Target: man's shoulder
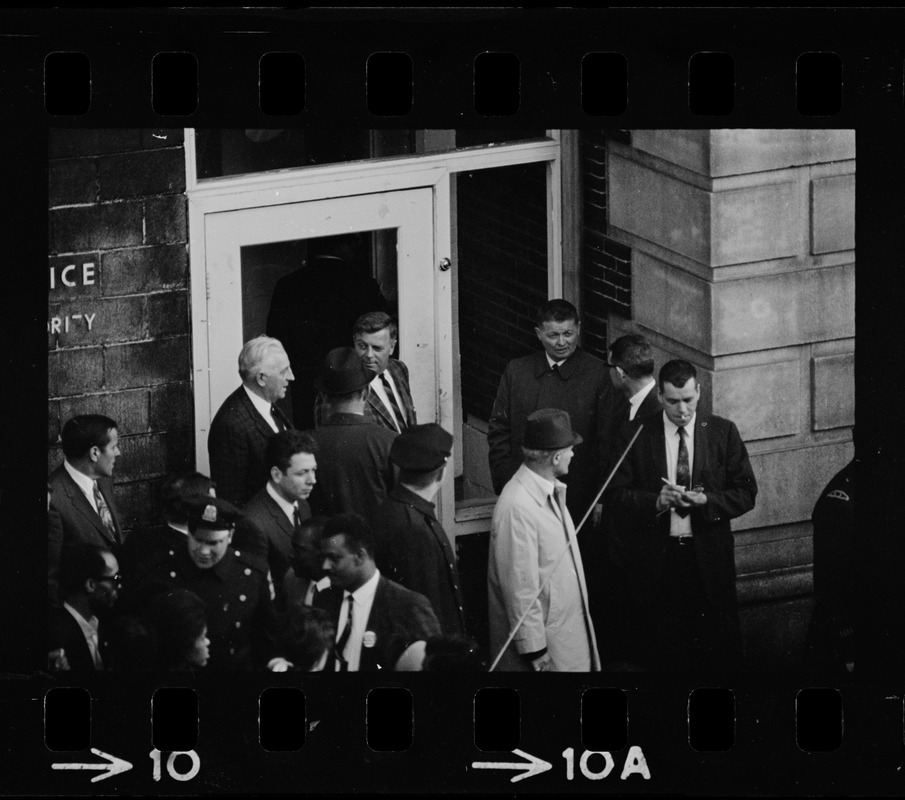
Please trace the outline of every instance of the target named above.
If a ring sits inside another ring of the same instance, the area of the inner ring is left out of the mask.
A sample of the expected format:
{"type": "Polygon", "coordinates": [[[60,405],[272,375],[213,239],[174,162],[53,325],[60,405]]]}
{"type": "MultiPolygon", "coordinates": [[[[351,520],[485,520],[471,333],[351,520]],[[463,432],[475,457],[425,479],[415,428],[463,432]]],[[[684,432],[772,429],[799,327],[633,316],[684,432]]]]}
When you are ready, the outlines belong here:
{"type": "Polygon", "coordinates": [[[392,605],[399,607],[422,607],[426,605],[430,609],[430,603],[424,595],[409,589],[381,575],[377,587],[377,594],[382,596],[382,600],[392,605]]]}
{"type": "Polygon", "coordinates": [[[393,375],[394,381],[399,376],[407,382],[409,373],[409,370],[407,366],[403,361],[391,357],[388,362],[388,369],[393,375]]]}
{"type": "Polygon", "coordinates": [[[48,476],[48,482],[53,488],[60,487],[64,485],[74,484],[73,480],[66,469],[65,464],[61,462],[48,476]]]}
{"type": "Polygon", "coordinates": [[[276,503],[270,495],[265,484],[265,487],[256,492],[248,501],[242,509],[243,514],[246,518],[251,517],[259,517],[263,514],[268,513],[270,509],[278,507],[276,503]]]}
{"type": "Polygon", "coordinates": [[[724,417],[713,415],[704,415],[696,419],[696,424],[712,433],[723,435],[728,435],[729,433],[737,431],[737,426],[729,419],[724,417]]]}
{"type": "Polygon", "coordinates": [[[246,402],[250,403],[247,397],[244,387],[241,385],[235,390],[223,401],[213,419],[212,426],[219,423],[224,425],[230,416],[238,409],[243,407],[246,402]]]}

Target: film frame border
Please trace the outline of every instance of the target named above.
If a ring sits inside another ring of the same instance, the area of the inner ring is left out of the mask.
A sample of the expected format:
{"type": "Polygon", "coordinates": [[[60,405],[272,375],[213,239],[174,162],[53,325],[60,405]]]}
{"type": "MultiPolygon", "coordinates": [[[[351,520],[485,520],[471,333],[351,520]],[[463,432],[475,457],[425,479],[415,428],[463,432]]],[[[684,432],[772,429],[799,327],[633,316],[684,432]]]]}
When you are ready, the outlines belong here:
{"type": "MultiPolygon", "coordinates": [[[[130,92],[146,76],[149,56],[162,50],[197,52],[203,75],[244,75],[244,91],[202,78],[199,110],[186,121],[186,127],[245,127],[250,119],[277,126],[281,120],[261,116],[246,71],[263,49],[236,31],[248,30],[250,15],[274,51],[310,31],[342,30],[343,43],[308,40],[316,62],[329,65],[329,92],[317,85],[307,99],[313,124],[372,125],[372,119],[348,97],[362,96],[360,56],[375,49],[415,51],[433,64],[440,55],[469,58],[478,49],[520,53],[535,72],[555,77],[531,95],[534,79],[522,81],[525,105],[516,116],[525,127],[597,127],[582,111],[575,91],[576,53],[622,51],[629,61],[629,102],[626,112],[611,121],[629,128],[761,127],[854,128],[860,178],[856,204],[859,260],[857,315],[873,324],[858,327],[859,361],[856,395],[869,443],[884,443],[869,469],[864,495],[885,510],[889,501],[878,489],[901,452],[901,427],[885,430],[879,424],[890,398],[878,384],[894,348],[895,313],[884,299],[901,294],[900,260],[903,201],[894,188],[902,185],[903,51],[894,34],[900,11],[814,10],[781,14],[764,10],[636,10],[522,12],[494,9],[451,13],[441,21],[453,47],[425,44],[418,33],[438,20],[426,11],[409,21],[402,10],[389,19],[376,12],[315,11],[296,21],[286,12],[242,14],[215,12],[183,16],[179,33],[172,31],[172,12],[131,12],[115,21],[108,12],[4,12],[17,38],[9,39],[0,94],[9,104],[16,123],[4,127],[3,140],[16,155],[9,178],[18,191],[3,199],[19,237],[12,248],[23,266],[46,259],[46,181],[35,181],[45,168],[49,127],[162,127],[147,98],[130,92]],[[842,112],[827,120],[801,117],[788,97],[789,53],[840,52],[845,64],[842,112]],[[46,51],[84,50],[90,55],[96,88],[88,115],[72,121],[50,119],[42,109],[40,64],[46,51]],[[736,58],[736,109],[725,118],[697,118],[687,108],[687,54],[718,49],[736,58]],[[553,30],[576,44],[551,48],[546,38],[553,30]],[[839,26],[831,32],[821,26],[829,19],[839,26]],[[757,45],[769,40],[769,53],[757,45]]],[[[677,701],[692,687],[668,680],[634,678],[615,682],[645,698],[635,724],[649,724],[628,742],[644,745],[654,779],[639,788],[607,779],[606,791],[790,791],[902,791],[892,762],[902,759],[901,681],[878,660],[875,674],[841,689],[856,707],[851,729],[855,751],[814,757],[808,764],[764,734],[743,757],[733,752],[701,761],[692,751],[677,752],[685,722],[677,701]],[[874,741],[870,726],[898,741],[874,741]],[[763,776],[766,762],[776,764],[781,775],[763,776]],[[898,694],[898,715],[890,713],[887,699],[898,694]],[[663,720],[665,707],[680,716],[663,720]]],[[[511,791],[509,781],[459,773],[476,753],[447,757],[416,742],[412,752],[366,767],[367,750],[355,750],[347,778],[322,788],[378,790],[399,780],[403,768],[409,790],[511,791]]],[[[15,621],[9,626],[29,647],[11,654],[3,698],[13,709],[33,708],[45,689],[60,683],[37,672],[43,633],[22,622],[43,603],[43,579],[15,570],[6,584],[15,621]]],[[[550,727],[534,728],[522,703],[522,749],[557,756],[543,740],[578,748],[575,718],[558,706],[588,685],[602,685],[587,677],[557,676],[553,701],[541,699],[539,682],[494,674],[491,681],[463,682],[465,693],[489,684],[525,688],[550,720],[550,727]]],[[[83,680],[93,699],[92,743],[133,735],[133,746],[143,735],[118,732],[122,720],[145,710],[153,680],[83,680]]],[[[447,61],[439,71],[432,92],[404,121],[405,127],[493,126],[473,113],[468,82],[447,61]]],[[[39,450],[4,477],[4,504],[19,530],[42,530],[40,487],[46,459],[39,450]],[[10,508],[10,498],[34,495],[34,508],[10,508]]],[[[264,768],[286,792],[305,784],[308,774],[290,757],[271,753],[259,760],[247,753],[246,774],[210,771],[203,784],[172,788],[244,792],[261,787],[251,777],[264,768]]],[[[43,343],[23,337],[12,364],[28,373],[29,391],[12,399],[12,415],[26,420],[40,442],[47,431],[32,409],[42,406],[43,343]]],[[[32,714],[13,725],[18,741],[8,750],[46,789],[55,786],[32,714]]],[[[9,293],[3,315],[24,331],[35,308],[41,317],[47,292],[42,282],[9,293]]],[[[802,686],[800,676],[743,676],[738,688],[769,704],[802,686]]],[[[8,559],[43,564],[42,542],[15,535],[4,537],[8,559]]],[[[369,680],[356,675],[345,688],[311,686],[353,711],[369,680]]],[[[602,785],[563,781],[561,767],[524,789],[586,791],[602,785]]],[[[233,690],[235,681],[206,678],[198,688],[202,710],[233,690]]],[[[419,702],[442,704],[444,693],[421,676],[405,680],[419,702]]],[[[900,554],[883,531],[868,547],[897,565],[900,554]]],[[[275,682],[272,676],[242,676],[250,697],[275,682]]],[[[21,429],[7,435],[7,453],[21,446],[21,429]]],[[[35,786],[13,773],[10,787],[23,791],[35,786]]],[[[872,646],[881,650],[887,629],[880,629],[872,646]]],[[[879,611],[870,597],[863,608],[868,615],[879,611]]],[[[773,719],[789,719],[787,710],[774,709],[773,719]]],[[[878,513],[868,521],[879,528],[886,521],[878,513]]],[[[227,729],[234,715],[219,711],[227,729]]],[[[242,729],[238,749],[249,743],[242,729]]]]}

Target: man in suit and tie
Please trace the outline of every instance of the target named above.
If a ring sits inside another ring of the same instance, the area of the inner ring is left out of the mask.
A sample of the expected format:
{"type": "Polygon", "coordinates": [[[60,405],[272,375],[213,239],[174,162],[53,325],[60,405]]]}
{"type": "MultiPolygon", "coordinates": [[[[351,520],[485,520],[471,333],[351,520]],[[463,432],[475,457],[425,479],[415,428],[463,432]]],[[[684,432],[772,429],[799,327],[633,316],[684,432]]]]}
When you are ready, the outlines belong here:
{"type": "Polygon", "coordinates": [[[276,403],[285,397],[289,384],[294,377],[286,351],[278,340],[265,336],[259,336],[245,343],[239,355],[238,364],[242,385],[225,400],[212,421],[208,438],[211,477],[217,486],[218,496],[241,507],[267,482],[270,474],[264,455],[267,441],[272,434],[294,427],[276,403]]]}
{"type": "MultiPolygon", "coordinates": [[[[579,346],[580,324],[577,309],[562,298],[543,303],[537,311],[535,332],[542,346],[542,350],[509,362],[501,378],[488,427],[489,462],[494,490],[499,494],[523,462],[522,447],[527,417],[540,408],[558,408],[568,412],[573,429],[587,443],[577,451],[566,480],[568,486],[567,501],[570,514],[577,524],[584,516],[601,485],[601,475],[611,442],[617,399],[604,362],[586,352],[579,346]]],[[[586,546],[587,533],[578,535],[583,550],[586,546]]]]}
{"type": "MultiPolygon", "coordinates": [[[[409,371],[404,363],[391,357],[397,345],[397,325],[386,312],[376,311],[367,313],[358,318],[353,328],[353,345],[365,367],[375,375],[370,384],[370,391],[364,411],[365,417],[398,434],[416,423],[416,416],[409,384],[409,371]]],[[[329,412],[323,393],[319,393],[316,407],[316,419],[318,427],[325,422],[329,412]]]]}
{"type": "MultiPolygon", "coordinates": [[[[629,334],[618,338],[610,346],[608,351],[609,355],[610,378],[617,392],[625,397],[627,404],[620,405],[620,422],[639,420],[650,414],[660,411],[659,395],[655,390],[654,361],[650,344],[643,336],[636,334],[629,334]]],[[[618,458],[618,454],[611,453],[611,457],[618,458]]]]}
{"type": "Polygon", "coordinates": [[[48,668],[55,671],[92,671],[104,669],[99,632],[100,619],[111,611],[117,600],[120,584],[119,566],[116,557],[105,547],[85,542],[79,542],[65,546],[59,573],[59,583],[62,606],[51,606],[48,634],[48,668]]]}
{"type": "Polygon", "coordinates": [[[335,516],[325,524],[321,549],[324,569],[331,581],[331,588],[319,594],[315,602],[316,606],[325,609],[336,626],[335,648],[324,669],[339,671],[391,671],[406,648],[416,641],[440,634],[440,626],[428,600],[423,596],[389,580],[381,575],[374,561],[374,537],[366,521],[355,513],[346,513],[335,516]]]}
{"type": "Polygon", "coordinates": [[[622,575],[620,604],[610,612],[627,616],[630,621],[625,651],[621,657],[634,667],[667,671],[735,668],[741,664],[741,640],[737,610],[734,541],[729,521],[754,508],[757,486],[748,455],[735,424],[724,418],[696,413],[700,390],[694,366],[683,360],[671,360],[660,369],[658,384],[662,413],[649,416],[633,446],[614,478],[607,496],[614,505],[615,518],[610,538],[615,570],[622,575]]]}
{"type": "Polygon", "coordinates": [[[312,516],[307,500],[316,482],[317,458],[317,446],[310,434],[295,430],[286,430],[271,436],[266,445],[265,458],[270,470],[270,477],[266,484],[244,507],[245,517],[236,533],[236,547],[257,552],[267,561],[276,596],[278,610],[284,606],[284,581],[292,563],[293,541],[303,521],[312,516]]]}
{"type": "Polygon", "coordinates": [[[119,454],[117,422],[103,415],[82,415],[71,418],[63,427],[61,434],[64,462],[49,475],[48,484],[51,495],[50,515],[53,522],[48,531],[48,574],[50,598],[52,603],[58,602],[57,582],[62,547],[79,543],[94,544],[118,554],[123,542],[123,535],[113,496],[113,470],[119,454]]]}

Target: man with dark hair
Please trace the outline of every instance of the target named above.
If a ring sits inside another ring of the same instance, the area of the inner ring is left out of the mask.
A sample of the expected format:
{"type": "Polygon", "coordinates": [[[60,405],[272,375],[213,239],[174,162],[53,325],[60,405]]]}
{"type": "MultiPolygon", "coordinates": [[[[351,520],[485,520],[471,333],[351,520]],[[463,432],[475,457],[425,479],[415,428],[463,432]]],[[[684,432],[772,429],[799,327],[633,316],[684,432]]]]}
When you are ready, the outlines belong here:
{"type": "Polygon", "coordinates": [[[159,496],[165,525],[161,530],[158,526],[132,531],[123,546],[122,559],[123,572],[129,577],[141,568],[142,564],[155,557],[159,551],[185,548],[185,539],[188,534],[188,512],[187,499],[199,496],[216,496],[214,484],[210,478],[196,471],[170,475],[161,483],[159,496]]]}
{"type": "Polygon", "coordinates": [[[311,507],[319,513],[328,515],[353,511],[371,519],[394,485],[394,471],[389,459],[390,447],[397,434],[367,419],[364,414],[372,373],[366,369],[355,350],[346,346],[329,352],[316,382],[317,388],[324,393],[330,406],[331,413],[326,422],[312,434],[320,453],[317,487],[311,496],[311,507]]]}
{"type": "Polygon", "coordinates": [[[291,565],[293,539],[302,522],[312,515],[307,500],[316,484],[317,446],[310,434],[296,430],[287,430],[273,435],[268,441],[265,451],[265,459],[270,469],[270,477],[267,483],[244,507],[244,519],[237,528],[237,545],[239,549],[254,550],[267,561],[279,608],[284,606],[283,588],[286,575],[291,565]]]}
{"type": "Polygon", "coordinates": [[[224,401],[211,423],[208,440],[211,476],[221,498],[241,507],[268,481],[269,469],[265,463],[264,453],[267,441],[272,434],[294,427],[276,403],[286,397],[290,382],[295,379],[289,359],[280,341],[260,335],[244,344],[237,359],[242,385],[224,401]]]}
{"type": "Polygon", "coordinates": [[[360,234],[343,234],[309,241],[305,265],[282,278],[275,285],[267,320],[266,333],[283,341],[299,380],[290,393],[295,423],[300,428],[314,428],[316,391],[313,383],[329,350],[347,344],[350,330],[358,317],[368,311],[388,311],[388,305],[376,280],[360,264],[360,234]]]}
{"type": "Polygon", "coordinates": [[[543,303],[537,311],[535,332],[544,350],[511,361],[506,368],[500,382],[488,427],[489,461],[494,490],[499,494],[523,461],[521,451],[526,421],[531,413],[542,408],[559,408],[569,413],[573,428],[586,442],[583,449],[576,452],[568,478],[567,505],[574,520],[582,520],[602,483],[601,475],[611,442],[617,400],[604,363],[579,347],[580,325],[577,311],[573,305],[560,298],[543,303]]]}
{"type": "Polygon", "coordinates": [[[373,535],[366,521],[355,513],[344,513],[332,518],[325,524],[321,546],[324,570],[331,579],[331,588],[319,594],[316,605],[327,610],[336,627],[336,645],[326,667],[328,671],[359,671],[392,670],[401,655],[411,643],[441,634],[439,624],[427,598],[389,580],[381,575],[374,561],[375,545],[373,535]]]}
{"type": "Polygon", "coordinates": [[[113,472],[116,459],[120,454],[117,423],[107,416],[91,414],[73,417],[66,422],[61,433],[64,462],[49,475],[48,484],[52,497],[52,523],[48,531],[48,577],[51,602],[57,601],[57,577],[62,547],[86,542],[110,550],[115,554],[119,552],[123,542],[123,535],[113,496],[113,472]]]}
{"type": "Polygon", "coordinates": [[[375,536],[377,543],[376,562],[382,573],[402,585],[427,597],[439,619],[445,634],[460,634],[465,632],[465,619],[455,557],[448,537],[437,518],[433,501],[441,485],[448,460],[452,454],[453,436],[436,423],[408,427],[393,441],[389,458],[399,469],[398,483],[377,512],[374,522],[375,536]]]}
{"type": "Polygon", "coordinates": [[[115,557],[107,548],[84,542],[77,542],[63,549],[59,572],[59,588],[62,605],[50,607],[48,669],[55,670],[90,671],[104,669],[99,634],[99,618],[111,611],[117,600],[120,582],[119,567],[115,557]]]}
{"type": "Polygon", "coordinates": [[[613,480],[608,495],[614,507],[615,518],[610,537],[614,573],[622,576],[619,587],[620,603],[610,613],[628,616],[627,639],[617,659],[633,668],[671,670],[734,668],[741,664],[741,644],[736,595],[734,541],[729,521],[753,509],[758,489],[746,449],[735,424],[726,419],[696,413],[700,390],[694,365],[679,359],[667,362],[660,370],[658,381],[662,414],[650,416],[613,480]]]}
{"type": "Polygon", "coordinates": [[[617,391],[627,399],[628,407],[622,406],[625,415],[619,419],[632,421],[660,411],[658,396],[654,389],[655,385],[653,353],[649,343],[643,336],[636,334],[629,334],[618,338],[609,347],[610,378],[617,391]]]}
{"type": "Polygon", "coordinates": [[[208,612],[208,637],[210,641],[210,661],[207,668],[214,670],[242,670],[267,668],[273,671],[286,671],[289,663],[279,655],[277,640],[277,623],[267,579],[267,564],[257,556],[231,547],[234,528],[243,515],[235,506],[219,498],[198,496],[187,500],[189,511],[189,531],[184,548],[160,554],[157,559],[146,565],[136,582],[134,607],[139,608],[159,592],[176,588],[191,591],[203,600],[208,612]]]}

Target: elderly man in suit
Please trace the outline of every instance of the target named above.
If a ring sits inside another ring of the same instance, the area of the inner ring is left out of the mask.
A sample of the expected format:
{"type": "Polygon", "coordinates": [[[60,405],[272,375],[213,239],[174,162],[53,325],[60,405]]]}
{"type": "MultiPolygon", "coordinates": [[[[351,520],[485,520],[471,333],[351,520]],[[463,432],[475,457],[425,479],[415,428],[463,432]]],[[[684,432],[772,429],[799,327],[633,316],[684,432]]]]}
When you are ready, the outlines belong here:
{"type": "Polygon", "coordinates": [[[527,417],[523,439],[523,463],[504,489],[493,513],[488,572],[488,602],[492,658],[502,651],[513,628],[516,632],[500,658],[500,671],[574,671],[585,672],[600,669],[594,628],[591,621],[582,558],[576,542],[575,529],[566,504],[566,485],[559,479],[569,472],[574,447],[582,444],[582,437],[573,432],[567,412],[557,409],[540,409],[527,417]]]}
{"type": "Polygon", "coordinates": [[[393,670],[399,658],[410,644],[440,634],[440,626],[428,600],[423,596],[389,580],[381,575],[374,561],[374,537],[366,521],[355,513],[346,513],[335,516],[325,524],[321,544],[323,567],[331,581],[331,588],[318,594],[315,605],[326,610],[336,625],[335,647],[325,669],[339,671],[360,671],[393,670]]]}
{"type": "Polygon", "coordinates": [[[569,413],[573,429],[587,442],[582,450],[577,451],[567,479],[569,512],[576,521],[583,518],[601,485],[601,475],[611,443],[617,400],[605,363],[579,348],[580,324],[576,307],[560,298],[543,303],[537,311],[535,332],[543,347],[542,351],[510,361],[500,381],[488,428],[489,461],[494,491],[500,493],[522,463],[522,446],[527,417],[539,408],[559,408],[569,413]]]}
{"type": "Polygon", "coordinates": [[[320,453],[317,486],[310,499],[313,511],[328,515],[352,511],[371,519],[394,485],[394,470],[389,458],[390,448],[397,434],[369,419],[364,412],[372,376],[351,347],[332,349],[326,358],[316,387],[326,395],[331,411],[325,423],[312,434],[320,453]]]}
{"type": "Polygon", "coordinates": [[[696,413],[700,392],[694,365],[679,359],[668,362],[659,370],[658,385],[662,412],[646,418],[641,432],[613,480],[608,495],[614,506],[615,518],[610,538],[615,571],[622,575],[620,605],[611,612],[630,617],[625,654],[620,654],[630,667],[671,671],[732,668],[741,664],[741,642],[737,611],[734,543],[730,521],[754,508],[757,486],[748,455],[735,424],[724,418],[696,413]]]}
{"type": "Polygon", "coordinates": [[[295,430],[286,430],[271,436],[267,443],[265,457],[270,469],[270,477],[265,486],[244,507],[245,518],[239,525],[236,534],[236,543],[239,548],[257,552],[266,559],[275,591],[278,609],[284,607],[284,581],[292,563],[293,540],[303,521],[312,517],[307,500],[316,483],[317,446],[310,434],[295,430]]]}
{"type": "Polygon", "coordinates": [[[119,553],[124,539],[114,500],[112,478],[116,459],[120,454],[117,422],[103,415],[80,415],[72,418],[65,423],[61,432],[64,462],[49,475],[48,482],[51,498],[49,510],[50,522],[48,532],[48,577],[51,602],[57,603],[57,581],[62,547],[79,543],[89,543],[119,553]]]}
{"type": "Polygon", "coordinates": [[[289,384],[294,377],[286,351],[278,340],[265,336],[259,336],[245,343],[239,355],[238,364],[242,385],[226,398],[212,421],[208,438],[211,477],[215,482],[219,497],[241,507],[267,482],[270,473],[264,455],[267,439],[276,432],[294,427],[276,403],[285,397],[289,384]]]}

